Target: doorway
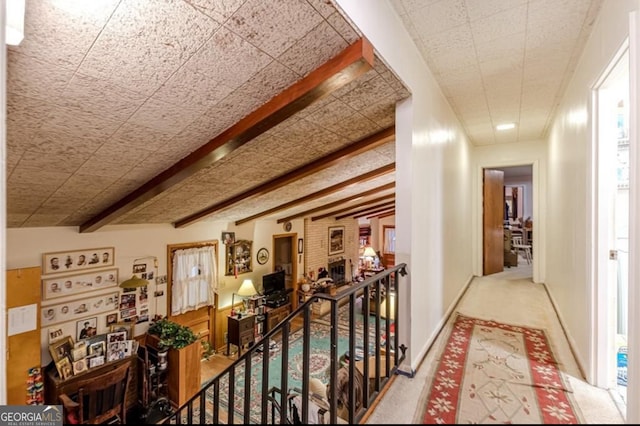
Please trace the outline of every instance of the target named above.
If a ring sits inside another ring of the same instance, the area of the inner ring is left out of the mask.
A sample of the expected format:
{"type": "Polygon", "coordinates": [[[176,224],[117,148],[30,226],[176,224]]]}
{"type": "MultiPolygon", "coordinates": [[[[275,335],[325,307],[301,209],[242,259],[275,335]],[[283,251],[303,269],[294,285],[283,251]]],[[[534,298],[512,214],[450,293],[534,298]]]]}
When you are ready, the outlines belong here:
{"type": "Polygon", "coordinates": [[[629,120],[629,51],[625,45],[614,61],[597,89],[596,99],[597,135],[595,159],[597,182],[596,208],[597,222],[595,260],[598,297],[598,317],[603,319],[598,325],[601,335],[598,340],[599,370],[598,385],[612,390],[617,402],[625,406],[627,401],[627,352],[629,257],[629,197],[630,193],[629,120]]]}
{"type": "Polygon", "coordinates": [[[297,267],[297,262],[296,260],[298,247],[297,244],[297,233],[290,233],[286,234],[273,235],[273,246],[274,260],[273,262],[274,272],[284,270],[285,272],[285,288],[289,293],[293,293],[295,297],[290,297],[292,304],[294,310],[297,306],[297,301],[295,295],[297,292],[297,267]]]}

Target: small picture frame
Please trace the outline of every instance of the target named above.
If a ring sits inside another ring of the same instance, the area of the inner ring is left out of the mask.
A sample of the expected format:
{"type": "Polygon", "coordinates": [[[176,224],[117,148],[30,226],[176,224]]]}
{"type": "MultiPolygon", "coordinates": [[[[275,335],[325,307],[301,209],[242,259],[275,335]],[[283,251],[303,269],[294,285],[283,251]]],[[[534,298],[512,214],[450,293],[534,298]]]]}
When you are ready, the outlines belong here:
{"type": "Polygon", "coordinates": [[[106,342],[104,341],[100,341],[89,344],[88,349],[88,356],[93,358],[94,357],[98,357],[102,355],[103,359],[106,351],[106,342]]]}
{"type": "Polygon", "coordinates": [[[73,376],[73,368],[71,363],[69,357],[64,357],[54,362],[59,376],[63,381],[73,376]]]}
{"type": "Polygon", "coordinates": [[[93,317],[91,318],[87,318],[80,320],[76,322],[76,341],[87,339],[96,335],[97,333],[97,317],[93,317]]]}
{"type": "Polygon", "coordinates": [[[88,370],[87,360],[84,358],[78,360],[73,362],[73,374],[76,375],[83,372],[88,370]]]}
{"type": "Polygon", "coordinates": [[[232,232],[224,231],[221,236],[221,240],[223,244],[227,245],[235,243],[235,232],[232,232]]]}
{"type": "Polygon", "coordinates": [[[72,353],[72,360],[75,362],[81,359],[84,359],[87,355],[87,350],[86,341],[80,341],[75,343],[72,353]]]}
{"type": "Polygon", "coordinates": [[[105,362],[105,358],[104,354],[99,356],[95,356],[88,358],[87,358],[89,362],[89,368],[93,368],[104,364],[105,362]]]}
{"type": "Polygon", "coordinates": [[[117,323],[118,314],[119,313],[115,312],[106,315],[106,325],[109,329],[110,327],[110,326],[116,323],[117,323]]]}
{"type": "Polygon", "coordinates": [[[64,337],[64,334],[62,328],[58,327],[52,327],[54,328],[49,328],[48,332],[49,340],[49,344],[51,344],[59,340],[64,337]]]}
{"type": "Polygon", "coordinates": [[[114,332],[107,334],[107,345],[117,342],[124,342],[129,339],[127,337],[127,332],[126,330],[123,330],[114,332]]]}
{"type": "MultiPolygon", "coordinates": [[[[66,336],[61,339],[49,345],[49,351],[53,361],[57,364],[57,363],[65,358],[69,359],[71,357],[74,346],[73,338],[70,336],[66,336]]],[[[71,367],[71,365],[68,366],[71,367]]]]}
{"type": "MultiPolygon", "coordinates": [[[[135,324],[135,322],[118,322],[110,326],[110,335],[116,333],[125,333],[125,337],[124,340],[133,339],[133,335],[135,324]]],[[[107,340],[110,342],[112,340],[107,340]]]]}

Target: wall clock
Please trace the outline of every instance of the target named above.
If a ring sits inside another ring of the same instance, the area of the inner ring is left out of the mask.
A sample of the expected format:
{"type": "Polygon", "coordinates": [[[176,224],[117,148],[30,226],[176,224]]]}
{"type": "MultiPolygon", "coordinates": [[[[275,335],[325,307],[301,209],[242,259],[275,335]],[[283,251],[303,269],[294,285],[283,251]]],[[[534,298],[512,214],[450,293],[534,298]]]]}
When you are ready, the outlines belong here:
{"type": "Polygon", "coordinates": [[[288,221],[283,224],[283,227],[286,232],[290,232],[292,228],[292,223],[289,221],[288,221]]]}
{"type": "Polygon", "coordinates": [[[257,260],[260,265],[263,265],[268,261],[269,257],[269,253],[267,249],[266,248],[262,248],[258,250],[257,255],[257,260]]]}

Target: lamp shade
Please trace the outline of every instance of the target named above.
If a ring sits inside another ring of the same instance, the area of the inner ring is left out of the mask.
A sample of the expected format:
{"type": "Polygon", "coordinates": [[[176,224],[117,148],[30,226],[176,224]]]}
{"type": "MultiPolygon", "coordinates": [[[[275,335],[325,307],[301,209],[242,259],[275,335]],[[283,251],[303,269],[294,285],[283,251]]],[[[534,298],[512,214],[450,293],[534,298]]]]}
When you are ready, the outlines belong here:
{"type": "Polygon", "coordinates": [[[363,256],[364,257],[372,257],[372,258],[377,256],[377,254],[374,249],[370,246],[367,246],[364,251],[363,256]]]}
{"type": "Polygon", "coordinates": [[[252,296],[256,294],[257,292],[252,282],[253,281],[249,279],[245,279],[239,289],[237,293],[240,296],[252,296]]]}
{"type": "Polygon", "coordinates": [[[136,288],[146,286],[149,284],[149,281],[145,279],[140,278],[134,275],[129,279],[124,281],[118,286],[121,288],[136,288]]]}

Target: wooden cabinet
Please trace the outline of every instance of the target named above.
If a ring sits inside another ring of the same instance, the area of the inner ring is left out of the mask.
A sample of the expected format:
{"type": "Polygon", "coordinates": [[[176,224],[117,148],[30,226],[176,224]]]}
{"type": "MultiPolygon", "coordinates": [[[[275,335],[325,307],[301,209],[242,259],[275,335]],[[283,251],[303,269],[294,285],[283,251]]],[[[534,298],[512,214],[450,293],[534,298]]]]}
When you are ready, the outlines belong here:
{"type": "Polygon", "coordinates": [[[78,382],[85,379],[100,376],[108,372],[125,363],[130,363],[129,382],[127,389],[126,402],[127,409],[133,408],[138,401],[137,356],[132,356],[119,360],[113,361],[97,367],[92,368],[83,373],[77,374],[63,381],[58,375],[54,364],[52,363],[45,369],[45,403],[51,405],[60,405],[59,396],[62,394],[73,395],[78,392],[78,382]]]}
{"type": "Polygon", "coordinates": [[[267,312],[267,331],[269,331],[275,327],[279,323],[287,317],[291,310],[291,303],[275,308],[270,308],[267,312]]]}
{"type": "Polygon", "coordinates": [[[228,332],[227,353],[229,354],[230,345],[232,344],[238,346],[238,356],[241,356],[242,347],[248,344],[253,344],[255,341],[255,315],[244,315],[239,318],[237,315],[228,317],[228,332]]]}

